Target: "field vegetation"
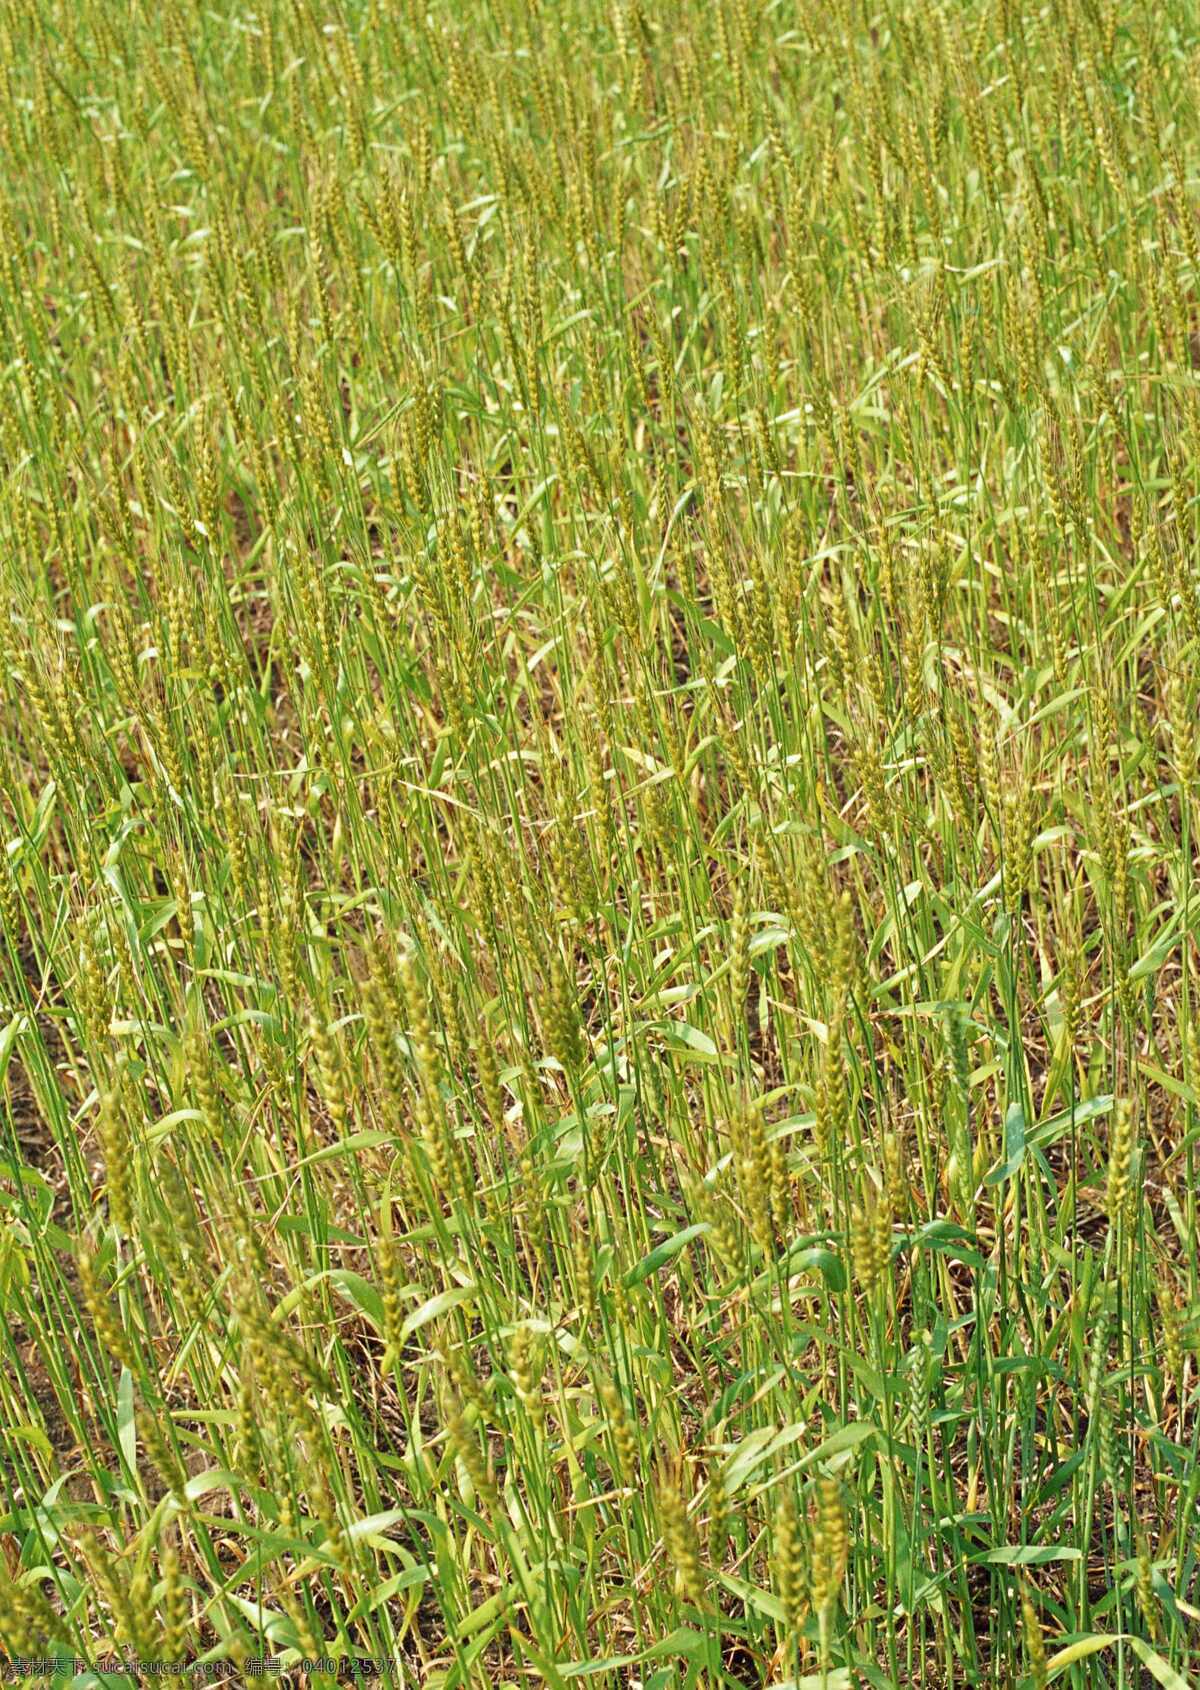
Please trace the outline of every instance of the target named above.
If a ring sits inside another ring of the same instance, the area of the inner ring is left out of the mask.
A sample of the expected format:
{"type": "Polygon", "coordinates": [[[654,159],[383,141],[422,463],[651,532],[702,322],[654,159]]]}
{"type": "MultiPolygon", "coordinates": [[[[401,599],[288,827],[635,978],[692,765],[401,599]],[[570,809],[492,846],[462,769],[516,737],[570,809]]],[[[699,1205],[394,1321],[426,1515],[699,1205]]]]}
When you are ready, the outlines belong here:
{"type": "Polygon", "coordinates": [[[58,1661],[57,1682],[100,1685],[99,1659],[222,1664],[244,1683],[269,1654],[293,1684],[351,1681],[379,1661],[413,1690],[1188,1687],[1200,1662],[1198,721],[1200,377],[1200,9],[1184,0],[430,0],[7,0],[0,39],[0,1650],[58,1661]]]}

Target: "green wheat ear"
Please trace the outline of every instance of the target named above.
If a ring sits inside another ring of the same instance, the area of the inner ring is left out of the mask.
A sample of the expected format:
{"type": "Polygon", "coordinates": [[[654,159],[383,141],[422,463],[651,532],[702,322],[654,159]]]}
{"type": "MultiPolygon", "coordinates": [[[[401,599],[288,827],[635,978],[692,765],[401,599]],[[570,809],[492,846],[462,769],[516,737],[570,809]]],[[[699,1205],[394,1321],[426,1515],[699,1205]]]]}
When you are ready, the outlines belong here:
{"type": "Polygon", "coordinates": [[[820,1656],[822,1671],[827,1671],[829,1665],[833,1611],[844,1577],[849,1554],[849,1543],[840,1486],[835,1478],[823,1476],[818,1480],[816,1508],[810,1531],[809,1574],[809,1594],[811,1606],[818,1619],[820,1656]]]}
{"type": "Polygon", "coordinates": [[[636,1429],[627,1410],[624,1398],[615,1382],[606,1376],[602,1376],[598,1386],[620,1475],[626,1483],[633,1483],[638,1473],[640,1446],[636,1429]]]}
{"type": "Polygon", "coordinates": [[[1022,1581],[1020,1598],[1026,1662],[1035,1690],[1043,1690],[1048,1681],[1046,1649],[1040,1620],[1028,1581],[1022,1581]]]}
{"type": "Polygon", "coordinates": [[[852,1211],[850,1220],[851,1260],[855,1282],[869,1300],[881,1281],[889,1262],[892,1230],[890,1209],[885,1199],[869,1194],[852,1211]]]}
{"type": "Polygon", "coordinates": [[[676,1588],[688,1601],[698,1604],[704,1599],[704,1578],[697,1535],[681,1487],[678,1473],[665,1470],[659,1474],[656,1492],[661,1513],[664,1551],[674,1574],[676,1588]]]}
{"type": "Polygon", "coordinates": [[[784,1622],[792,1638],[798,1637],[808,1609],[809,1580],[804,1539],[800,1526],[794,1496],[786,1483],[776,1512],[773,1530],[772,1564],[777,1588],[784,1613],[784,1622]]]}
{"type": "Polygon", "coordinates": [[[1132,1191],[1135,1133],[1132,1103],[1127,1099],[1120,1099],[1117,1104],[1110,1147],[1105,1197],[1106,1210],[1111,1225],[1115,1228],[1125,1214],[1132,1191]]]}

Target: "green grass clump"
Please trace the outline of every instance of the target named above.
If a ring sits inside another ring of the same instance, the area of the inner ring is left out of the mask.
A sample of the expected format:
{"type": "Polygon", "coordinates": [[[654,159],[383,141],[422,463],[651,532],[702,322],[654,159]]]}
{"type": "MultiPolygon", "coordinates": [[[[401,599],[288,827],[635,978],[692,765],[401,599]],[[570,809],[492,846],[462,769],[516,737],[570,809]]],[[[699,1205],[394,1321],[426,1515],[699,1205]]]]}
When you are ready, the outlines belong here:
{"type": "Polygon", "coordinates": [[[525,0],[251,0],[251,7],[48,0],[0,13],[0,1652],[61,1659],[61,1683],[111,1652],[253,1674],[256,1656],[320,1685],[381,1661],[413,1688],[1186,1687],[1200,1664],[1200,1380],[1197,661],[1200,656],[1200,8],[1179,1],[525,0]]]}

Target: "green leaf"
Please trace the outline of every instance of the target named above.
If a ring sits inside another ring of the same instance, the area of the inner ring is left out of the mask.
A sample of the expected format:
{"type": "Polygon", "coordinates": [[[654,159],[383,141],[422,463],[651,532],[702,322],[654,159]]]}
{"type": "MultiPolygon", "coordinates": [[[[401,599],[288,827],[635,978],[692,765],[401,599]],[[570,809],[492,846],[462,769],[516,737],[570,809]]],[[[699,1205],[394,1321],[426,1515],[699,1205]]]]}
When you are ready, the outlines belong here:
{"type": "Polygon", "coordinates": [[[897,1253],[905,1248],[924,1248],[951,1255],[980,1271],[984,1268],[983,1258],[973,1246],[977,1243],[975,1236],[948,1220],[938,1219],[927,1223],[915,1233],[900,1241],[896,1248],[897,1253]]]}
{"type": "Polygon", "coordinates": [[[1115,1101],[1114,1094],[1106,1094],[1079,1101],[1074,1107],[1063,1110],[1038,1125],[1028,1136],[1030,1145],[1043,1150],[1070,1128],[1073,1121],[1077,1127],[1110,1111],[1115,1101]]]}
{"type": "Polygon", "coordinates": [[[1082,1551],[1074,1546],[1065,1548],[1029,1545],[1003,1545],[982,1554],[970,1557],[971,1561],[982,1564],[1013,1566],[1041,1565],[1062,1561],[1076,1561],[1082,1559],[1082,1551]]]}
{"type": "Polygon", "coordinates": [[[699,1657],[706,1650],[708,1641],[704,1634],[690,1627],[681,1626],[646,1650],[642,1658],[647,1661],[677,1656],[692,1659],[699,1657]]]}
{"type": "Polygon", "coordinates": [[[787,1258],[786,1270],[789,1274],[814,1269],[820,1272],[830,1290],[841,1293],[847,1289],[847,1277],[844,1263],[838,1255],[825,1247],[814,1246],[806,1248],[787,1258]]]}
{"type": "Polygon", "coordinates": [[[681,1046],[696,1057],[707,1062],[716,1063],[722,1060],[716,1045],[710,1036],[686,1021],[662,1022],[661,1029],[668,1042],[677,1047],[681,1046]]]}
{"type": "Polygon", "coordinates": [[[1183,936],[1181,931],[1173,931],[1161,937],[1133,964],[1128,973],[1127,978],[1130,984],[1160,971],[1171,951],[1183,936]]]}
{"type": "Polygon", "coordinates": [[[356,1153],[361,1150],[375,1148],[383,1144],[396,1142],[395,1135],[381,1130],[374,1129],[360,1131],[350,1135],[334,1144],[326,1146],[293,1164],[294,1168],[325,1162],[356,1153]]]}
{"type": "Polygon", "coordinates": [[[645,1657],[636,1655],[612,1656],[592,1661],[581,1661],[557,1665],[557,1670],[564,1679],[572,1680],[586,1678],[613,1671],[639,1663],[645,1657]]]}
{"type": "Polygon", "coordinates": [[[50,820],[53,813],[57,791],[55,782],[50,780],[40,794],[30,835],[33,843],[39,849],[44,842],[48,832],[50,820]]]}
{"type": "Polygon", "coordinates": [[[170,1135],[175,1127],[190,1122],[204,1123],[205,1117],[202,1111],[189,1107],[182,1107],[162,1117],[146,1130],[146,1143],[153,1144],[170,1135]]]}
{"type": "Polygon", "coordinates": [[[849,1668],[836,1668],[824,1675],[818,1674],[807,1674],[800,1678],[794,1678],[782,1681],[775,1681],[767,1690],[853,1690],[849,1668]]]}
{"type": "Polygon", "coordinates": [[[1053,1678],[1077,1661],[1088,1657],[1112,1645],[1117,1640],[1110,1635],[1093,1633],[1077,1639],[1048,1658],[1046,1665],[1049,1678],[1053,1678]]]}
{"type": "Polygon", "coordinates": [[[22,1013],[17,1013],[0,1032],[0,1081],[4,1078],[17,1039],[27,1026],[27,1017],[22,1013]]]}
{"type": "Polygon", "coordinates": [[[36,1448],[48,1463],[53,1460],[53,1447],[48,1438],[42,1430],[30,1424],[21,1424],[6,1428],[5,1436],[10,1439],[19,1439],[36,1448]]]}
{"type": "Polygon", "coordinates": [[[264,1635],[274,1645],[294,1648],[299,1646],[293,1621],[286,1615],[230,1593],[227,1599],[233,1602],[250,1621],[255,1630],[264,1635]]]}
{"type": "Polygon", "coordinates": [[[327,1270],[327,1278],[371,1323],[381,1337],[384,1333],[385,1321],[382,1298],[372,1285],[360,1275],[345,1269],[327,1270]]]}
{"type": "Polygon", "coordinates": [[[991,1186],[1013,1177],[1023,1165],[1026,1152],[1026,1122],[1023,1108],[1019,1102],[1014,1101],[1009,1104],[1005,1118],[1005,1162],[986,1176],[985,1185],[991,1186]]]}
{"type": "Polygon", "coordinates": [[[473,1283],[467,1286],[452,1287],[430,1298],[416,1309],[406,1318],[400,1333],[400,1342],[405,1341],[429,1322],[468,1301],[476,1294],[476,1287],[473,1283]]]}
{"type": "Polygon", "coordinates": [[[782,1601],[775,1595],[732,1574],[722,1572],[718,1574],[719,1582],[728,1590],[757,1612],[780,1623],[787,1623],[787,1613],[782,1601]]]}
{"type": "Polygon", "coordinates": [[[469,1637],[485,1626],[493,1625],[502,1620],[513,1598],[512,1587],[506,1585],[468,1614],[456,1626],[456,1635],[459,1641],[469,1637]]]}
{"type": "Polygon", "coordinates": [[[857,1421],[840,1427],[813,1450],[806,1455],[800,1465],[805,1468],[865,1443],[878,1436],[878,1429],[870,1423],[857,1421]]]}
{"type": "Polygon", "coordinates": [[[407,1521],[409,1512],[402,1508],[395,1508],[353,1521],[346,1534],[351,1541],[357,1541],[367,1538],[383,1536],[389,1528],[407,1521]]]}
{"type": "Polygon", "coordinates": [[[643,1281],[676,1255],[693,1239],[708,1231],[708,1222],[699,1222],[691,1225],[674,1234],[655,1247],[626,1274],[624,1281],[626,1288],[631,1287],[643,1281]]]}
{"type": "Polygon", "coordinates": [[[127,1470],[134,1476],[137,1472],[137,1436],[134,1405],[133,1379],[128,1367],[123,1366],[120,1374],[117,1397],[117,1421],[118,1441],[127,1470]]]}
{"type": "Polygon", "coordinates": [[[347,1622],[352,1623],[407,1590],[421,1587],[436,1575],[434,1569],[425,1565],[417,1565],[397,1574],[365,1593],[346,1615],[347,1622]]]}
{"type": "Polygon", "coordinates": [[[725,1467],[722,1479],[722,1488],[726,1497],[732,1497],[740,1486],[771,1452],[783,1447],[803,1434],[805,1427],[804,1423],[798,1422],[785,1427],[780,1431],[772,1426],[754,1429],[742,1440],[725,1467]]]}
{"type": "Polygon", "coordinates": [[[223,1490],[235,1496],[241,1493],[244,1488],[243,1482],[238,1475],[228,1470],[217,1468],[211,1468],[194,1475],[185,1484],[185,1494],[188,1500],[194,1501],[214,1491],[223,1490]]]}
{"type": "Polygon", "coordinates": [[[1186,1677],[1167,1662],[1140,1637],[1130,1635],[1127,1640],[1131,1648],[1149,1672],[1165,1690],[1194,1690],[1194,1686],[1186,1677]]]}

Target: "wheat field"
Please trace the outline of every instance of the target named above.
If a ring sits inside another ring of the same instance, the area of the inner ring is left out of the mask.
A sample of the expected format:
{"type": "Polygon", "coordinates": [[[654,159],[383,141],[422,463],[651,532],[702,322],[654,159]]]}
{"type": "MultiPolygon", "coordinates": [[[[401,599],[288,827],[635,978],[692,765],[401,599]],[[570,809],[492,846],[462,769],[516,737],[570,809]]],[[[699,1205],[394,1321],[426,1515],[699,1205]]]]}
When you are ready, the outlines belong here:
{"type": "Polygon", "coordinates": [[[1183,0],[339,0],[6,0],[0,34],[0,1670],[88,1688],[185,1670],[188,1682],[391,1683],[414,1690],[866,1690],[1075,1690],[1200,1684],[1200,1091],[1197,658],[1200,653],[1200,8],[1183,0]]]}

